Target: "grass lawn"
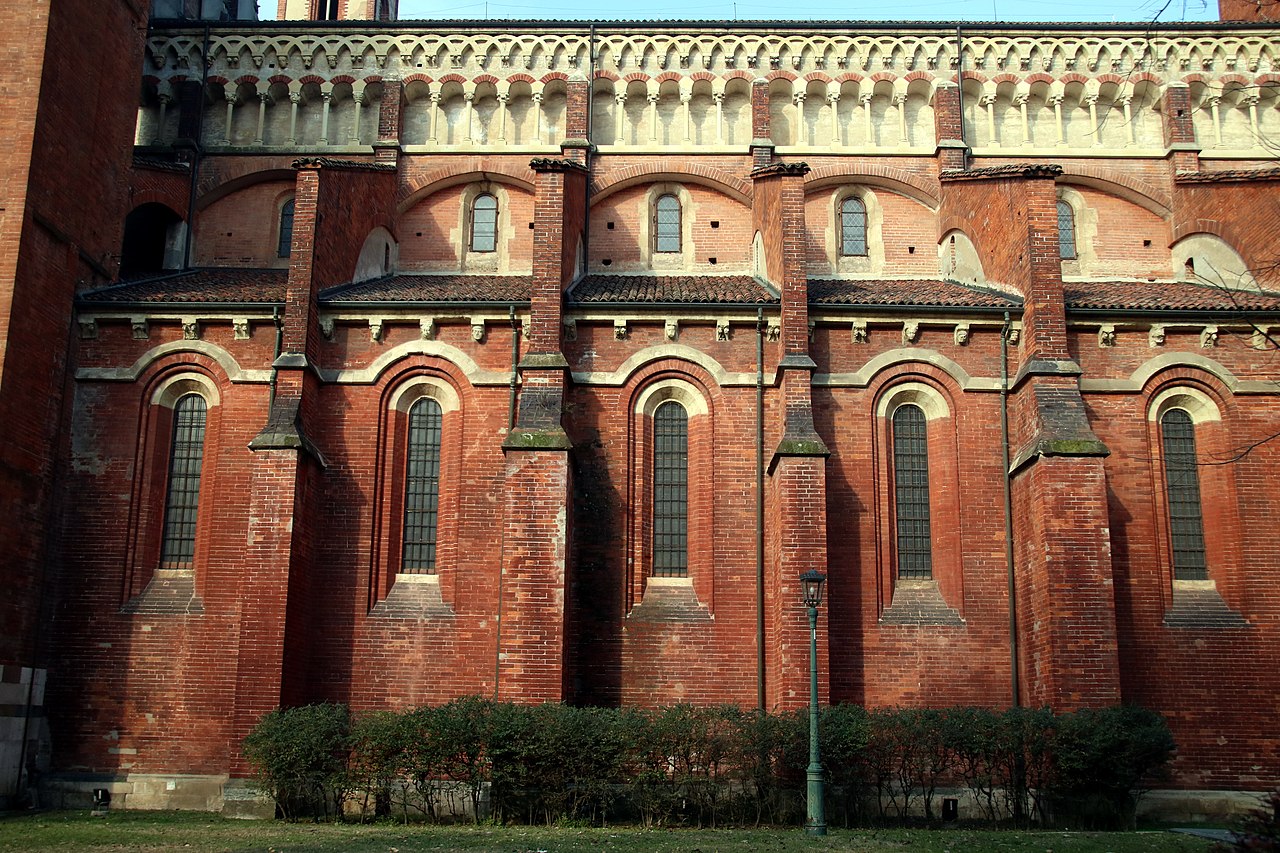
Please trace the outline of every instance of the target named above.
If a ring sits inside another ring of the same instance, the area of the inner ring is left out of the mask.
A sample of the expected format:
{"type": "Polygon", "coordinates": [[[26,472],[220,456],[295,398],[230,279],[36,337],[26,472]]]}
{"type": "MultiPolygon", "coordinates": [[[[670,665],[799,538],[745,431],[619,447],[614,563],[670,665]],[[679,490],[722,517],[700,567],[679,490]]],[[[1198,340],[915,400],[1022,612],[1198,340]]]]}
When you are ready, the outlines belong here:
{"type": "Polygon", "coordinates": [[[684,853],[787,853],[791,851],[908,851],[926,853],[993,851],[1013,853],[1206,853],[1211,843],[1196,838],[1165,832],[1099,833],[948,830],[834,830],[825,838],[807,838],[800,829],[648,830],[630,827],[608,828],[482,827],[321,824],[231,820],[204,813],[166,812],[117,812],[97,819],[80,810],[0,817],[0,851],[174,851],[243,853],[311,853],[315,851],[353,851],[357,853],[409,853],[413,851],[492,851],[496,853],[587,853],[593,851],[684,853]]]}

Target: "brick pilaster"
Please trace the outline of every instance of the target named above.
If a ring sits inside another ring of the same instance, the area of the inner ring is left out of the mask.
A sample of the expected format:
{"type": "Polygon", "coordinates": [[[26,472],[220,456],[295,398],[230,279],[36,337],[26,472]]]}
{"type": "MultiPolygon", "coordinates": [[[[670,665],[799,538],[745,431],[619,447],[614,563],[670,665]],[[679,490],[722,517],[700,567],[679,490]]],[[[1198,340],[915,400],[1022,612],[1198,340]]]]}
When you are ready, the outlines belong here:
{"type": "Polygon", "coordinates": [[[774,155],[774,146],[770,134],[770,120],[768,86],[768,81],[762,78],[757,78],[752,81],[751,92],[751,107],[752,139],[750,145],[754,169],[772,164],[774,155]]]}
{"type": "Polygon", "coordinates": [[[935,134],[938,141],[936,150],[940,169],[961,169],[965,166],[968,147],[964,140],[960,87],[953,82],[945,81],[938,84],[934,99],[935,134]]]}
{"type": "Polygon", "coordinates": [[[564,137],[561,143],[561,150],[565,157],[575,162],[585,164],[591,147],[588,137],[588,112],[590,100],[590,84],[583,75],[575,75],[566,82],[566,105],[564,137]]]}
{"type": "Polygon", "coordinates": [[[374,146],[377,159],[382,162],[397,162],[401,133],[402,82],[398,80],[384,80],[379,116],[377,141],[374,146]]]}
{"type": "Polygon", "coordinates": [[[1175,172],[1184,171],[1199,171],[1199,155],[1201,146],[1195,136],[1189,87],[1185,82],[1178,81],[1167,84],[1162,98],[1161,111],[1165,146],[1171,153],[1172,166],[1175,172]]]}

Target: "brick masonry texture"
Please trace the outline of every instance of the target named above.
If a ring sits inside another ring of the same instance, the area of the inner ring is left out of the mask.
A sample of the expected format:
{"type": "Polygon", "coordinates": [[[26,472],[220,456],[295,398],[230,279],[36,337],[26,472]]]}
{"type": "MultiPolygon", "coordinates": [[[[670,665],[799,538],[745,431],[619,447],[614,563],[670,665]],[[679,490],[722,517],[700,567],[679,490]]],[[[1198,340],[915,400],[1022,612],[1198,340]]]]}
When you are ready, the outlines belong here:
{"type": "MultiPolygon", "coordinates": [[[[1164,89],[1160,156],[1072,149],[971,148],[970,95],[945,80],[930,95],[936,150],[774,146],[769,136],[821,98],[777,104],[771,88],[788,81],[784,57],[734,76],[751,136],[726,146],[592,145],[586,68],[536,77],[494,59],[491,79],[453,77],[449,56],[402,82],[369,58],[362,121],[379,144],[193,150],[187,143],[132,146],[145,21],[136,4],[54,0],[24,12],[0,38],[4,54],[42,57],[38,75],[5,71],[0,135],[16,153],[0,165],[0,539],[8,594],[0,605],[0,666],[48,668],[48,692],[34,746],[51,756],[46,782],[79,774],[248,777],[239,744],[258,716],[276,706],[335,700],[362,712],[437,703],[474,693],[519,701],[648,706],[685,701],[796,709],[808,700],[808,625],[797,578],[811,568],[829,576],[818,628],[822,701],[910,707],[1009,706],[1016,668],[1021,704],[1062,710],[1137,702],[1167,715],[1179,746],[1171,787],[1260,790],[1280,784],[1280,677],[1267,662],[1280,653],[1278,464],[1280,286],[1275,159],[1212,150],[1191,113],[1206,106],[1199,80],[1164,89]],[[1173,406],[1194,418],[1209,584],[1175,581],[1160,415],[1173,406]],[[209,404],[192,565],[159,566],[175,398],[197,392],[209,404]],[[688,413],[686,577],[655,579],[654,411],[674,401],[688,413]],[[443,411],[434,573],[402,574],[410,407],[425,396],[443,411]],[[893,411],[909,404],[926,413],[931,578],[900,579],[893,411]],[[193,223],[190,264],[118,280],[125,215],[152,202],[193,223]],[[498,79],[513,103],[527,90],[558,104],[539,144],[500,144],[485,92],[498,79]],[[433,119],[456,131],[450,144],[401,143],[422,112],[419,89],[443,94],[433,119]],[[851,194],[865,200],[868,254],[844,255],[838,210],[851,194]],[[679,249],[657,245],[656,199],[680,200],[679,249]],[[1058,200],[1074,205],[1079,258],[1059,258],[1058,200]],[[495,198],[494,252],[476,240],[476,197],[495,198]],[[1005,538],[1002,404],[1008,408],[1012,542],[1005,538]],[[279,257],[280,209],[294,202],[288,257],[279,257]],[[96,112],[83,110],[83,79],[102,80],[96,112]],[[56,47],[94,37],[92,58],[56,47]],[[1007,637],[1011,605],[1018,619],[1016,662],[1007,637]],[[1015,562],[1011,602],[1005,547],[1015,562]]],[[[194,133],[200,92],[176,82],[173,127],[194,133]]],[[[678,62],[654,86],[705,82],[678,62]]],[[[665,131],[681,139],[680,113],[662,113],[665,131]]],[[[288,77],[270,97],[288,106],[288,77]]]]}

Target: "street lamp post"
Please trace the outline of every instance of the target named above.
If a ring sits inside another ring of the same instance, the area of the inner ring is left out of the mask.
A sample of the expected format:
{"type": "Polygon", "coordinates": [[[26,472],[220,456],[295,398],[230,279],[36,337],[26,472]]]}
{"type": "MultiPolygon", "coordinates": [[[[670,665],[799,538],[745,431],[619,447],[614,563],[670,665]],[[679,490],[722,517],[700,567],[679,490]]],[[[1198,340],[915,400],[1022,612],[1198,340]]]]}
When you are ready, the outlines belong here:
{"type": "Polygon", "coordinates": [[[810,634],[810,758],[807,773],[807,811],[806,834],[824,837],[827,833],[824,803],[824,772],[820,761],[818,731],[818,717],[817,615],[822,596],[822,589],[827,576],[811,569],[800,576],[804,604],[808,611],[810,634]]]}

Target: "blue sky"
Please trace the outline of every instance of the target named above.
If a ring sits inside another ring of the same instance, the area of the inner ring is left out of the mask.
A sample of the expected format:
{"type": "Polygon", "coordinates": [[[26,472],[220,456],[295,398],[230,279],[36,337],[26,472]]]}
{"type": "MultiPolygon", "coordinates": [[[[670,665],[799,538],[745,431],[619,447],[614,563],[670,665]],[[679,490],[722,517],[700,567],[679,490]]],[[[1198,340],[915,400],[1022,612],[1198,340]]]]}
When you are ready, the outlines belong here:
{"type": "MultiPolygon", "coordinates": [[[[400,19],[445,19],[700,20],[867,20],[1057,22],[1211,21],[1217,18],[1217,0],[897,0],[893,3],[864,1],[840,4],[831,0],[794,0],[783,7],[761,0],[651,0],[604,4],[596,0],[400,0],[400,19]]],[[[276,0],[258,0],[263,19],[274,17],[276,0]]]]}
{"type": "Polygon", "coordinates": [[[401,20],[444,18],[639,19],[694,19],[879,20],[1068,21],[1096,22],[1119,21],[1149,21],[1157,17],[1163,22],[1215,20],[1217,16],[1216,0],[1137,0],[897,0],[893,3],[873,2],[838,3],[827,0],[795,0],[782,6],[760,0],[657,0],[604,4],[594,0],[405,0],[400,0],[401,20]]]}

